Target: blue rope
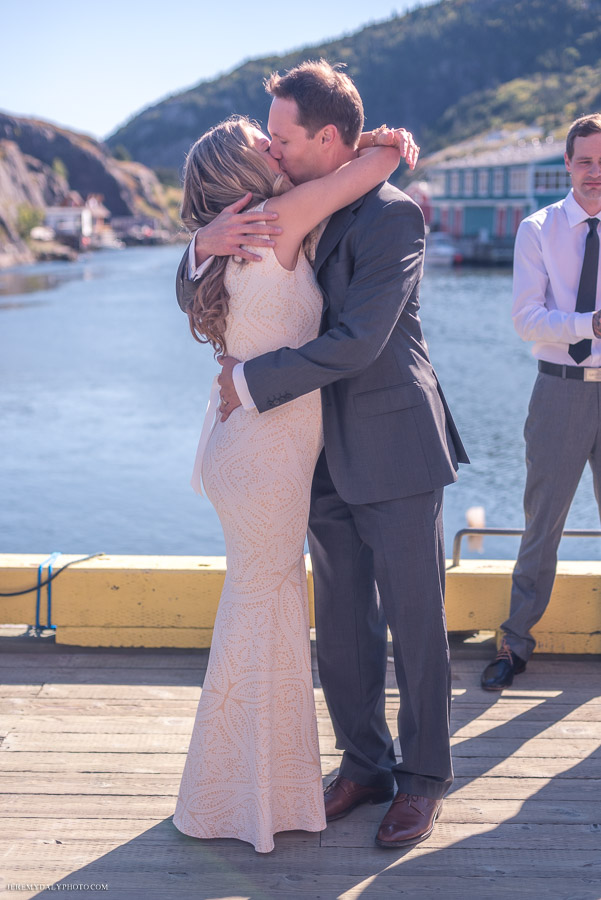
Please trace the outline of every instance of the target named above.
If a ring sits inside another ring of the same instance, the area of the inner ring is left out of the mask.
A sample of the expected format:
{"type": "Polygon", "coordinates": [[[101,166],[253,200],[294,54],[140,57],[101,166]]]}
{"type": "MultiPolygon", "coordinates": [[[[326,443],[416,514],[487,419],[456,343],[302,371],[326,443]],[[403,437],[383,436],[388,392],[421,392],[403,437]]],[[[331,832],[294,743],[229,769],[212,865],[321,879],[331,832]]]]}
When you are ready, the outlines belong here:
{"type": "Polygon", "coordinates": [[[57,627],[51,624],[51,602],[52,594],[51,590],[52,574],[52,566],[62,554],[60,551],[54,551],[49,557],[42,562],[38,568],[37,579],[36,618],[35,630],[41,630],[40,617],[41,598],[42,586],[42,576],[44,567],[48,565],[49,575],[49,579],[46,585],[47,589],[47,623],[45,627],[49,629],[54,629],[57,627]]]}

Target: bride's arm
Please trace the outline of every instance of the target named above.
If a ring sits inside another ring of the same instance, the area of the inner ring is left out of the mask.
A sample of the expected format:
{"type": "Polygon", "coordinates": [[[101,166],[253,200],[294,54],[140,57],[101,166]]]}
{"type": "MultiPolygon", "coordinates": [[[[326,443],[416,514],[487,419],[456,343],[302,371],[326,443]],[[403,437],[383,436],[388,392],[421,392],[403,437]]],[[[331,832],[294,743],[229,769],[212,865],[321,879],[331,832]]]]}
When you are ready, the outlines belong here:
{"type": "MultiPolygon", "coordinates": [[[[209,225],[199,228],[194,237],[194,254],[196,268],[214,255],[235,255],[248,260],[261,260],[261,253],[254,253],[249,247],[265,248],[275,245],[273,238],[283,230],[272,221],[278,218],[277,212],[244,211],[252,196],[249,192],[238,201],[222,210],[209,225]]],[[[402,128],[393,130],[384,125],[372,131],[362,133],[358,145],[359,150],[371,148],[379,144],[383,146],[398,143],[401,157],[405,159],[410,168],[414,168],[417,161],[419,150],[411,133],[402,128]]]]}
{"type": "Polygon", "coordinates": [[[282,228],[282,234],[274,237],[276,255],[281,264],[287,267],[293,267],[300,246],[305,236],[331,214],[358,199],[388,178],[397,167],[400,160],[399,146],[377,146],[359,151],[359,155],[325,176],[300,184],[282,195],[269,199],[264,209],[278,212],[278,223],[282,228]]]}

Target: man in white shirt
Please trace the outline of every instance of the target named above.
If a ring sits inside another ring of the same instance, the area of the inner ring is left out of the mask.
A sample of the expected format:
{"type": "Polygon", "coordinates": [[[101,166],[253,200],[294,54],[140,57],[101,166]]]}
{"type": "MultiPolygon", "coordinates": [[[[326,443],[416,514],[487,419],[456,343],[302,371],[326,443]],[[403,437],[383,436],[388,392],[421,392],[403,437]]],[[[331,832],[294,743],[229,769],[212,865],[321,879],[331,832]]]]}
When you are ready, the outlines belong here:
{"type": "Polygon", "coordinates": [[[514,675],[523,672],[536,644],[530,631],[543,615],[550,598],[556,571],[557,551],[570,506],[587,460],[592,470],[597,503],[601,503],[601,447],[598,442],[601,402],[601,281],[599,270],[599,221],[601,217],[601,113],[576,119],[567,134],[565,163],[572,180],[572,189],[565,199],[532,214],[521,223],[516,239],[514,263],[513,321],[520,338],[534,342],[533,353],[538,360],[539,373],[533,389],[525,430],[527,471],[524,504],[526,525],[513,575],[509,618],[501,625],[503,637],[497,656],[483,671],[481,683],[484,690],[500,690],[511,685],[514,675]]]}

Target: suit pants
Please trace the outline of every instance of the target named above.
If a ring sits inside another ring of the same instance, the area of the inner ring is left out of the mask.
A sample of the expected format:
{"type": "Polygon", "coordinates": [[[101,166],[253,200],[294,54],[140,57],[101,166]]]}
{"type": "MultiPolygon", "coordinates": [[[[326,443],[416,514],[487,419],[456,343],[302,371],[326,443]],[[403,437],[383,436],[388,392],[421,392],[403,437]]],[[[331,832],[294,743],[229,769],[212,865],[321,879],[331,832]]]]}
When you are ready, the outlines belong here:
{"type": "Polygon", "coordinates": [[[445,795],[453,780],[449,733],[451,682],[444,604],[445,559],[442,520],[443,489],[372,504],[353,505],[342,501],[332,482],[323,451],[315,470],[309,524],[309,543],[314,574],[318,668],[338,747],[344,751],[339,773],[360,784],[385,788],[396,783],[402,792],[437,798],[445,795]],[[393,741],[385,719],[385,690],[387,659],[387,623],[391,632],[396,676],[400,697],[398,724],[402,761],[396,762],[393,741]]]}
{"type": "Polygon", "coordinates": [[[557,551],[569,509],[587,460],[592,468],[595,494],[598,506],[601,498],[601,443],[599,439],[601,400],[601,383],[575,380],[539,373],[534,386],[525,427],[527,477],[524,498],[525,527],[512,580],[510,615],[501,627],[512,650],[524,660],[529,660],[536,642],[529,631],[543,615],[549,601],[556,573],[557,551]]]}

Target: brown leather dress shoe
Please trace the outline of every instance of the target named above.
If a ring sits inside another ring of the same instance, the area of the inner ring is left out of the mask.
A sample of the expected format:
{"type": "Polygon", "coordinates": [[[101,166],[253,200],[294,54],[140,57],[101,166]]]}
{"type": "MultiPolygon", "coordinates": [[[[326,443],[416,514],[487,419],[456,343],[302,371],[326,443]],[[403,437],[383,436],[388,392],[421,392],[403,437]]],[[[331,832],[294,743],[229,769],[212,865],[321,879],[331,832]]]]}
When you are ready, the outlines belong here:
{"type": "Polygon", "coordinates": [[[339,775],[325,788],[324,795],[326,820],[331,821],[341,818],[349,813],[358,805],[368,802],[372,804],[377,804],[390,801],[393,796],[393,789],[382,789],[381,787],[365,786],[339,775]]]}
{"type": "Polygon", "coordinates": [[[398,792],[390,808],[382,821],[376,837],[376,843],[379,847],[395,849],[410,846],[425,840],[431,835],[437,817],[442,807],[442,798],[437,799],[398,792]]]}

